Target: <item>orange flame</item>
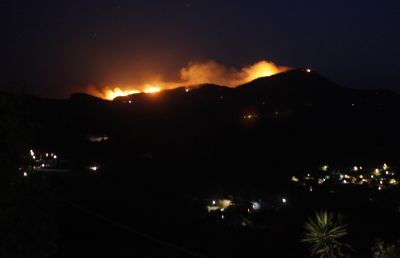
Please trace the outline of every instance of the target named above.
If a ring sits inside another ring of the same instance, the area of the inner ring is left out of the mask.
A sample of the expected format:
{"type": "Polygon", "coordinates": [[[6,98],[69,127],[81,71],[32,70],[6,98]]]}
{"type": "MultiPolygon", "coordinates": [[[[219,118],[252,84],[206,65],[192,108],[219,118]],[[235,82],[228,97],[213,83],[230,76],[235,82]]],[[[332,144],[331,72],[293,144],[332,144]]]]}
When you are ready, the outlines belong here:
{"type": "Polygon", "coordinates": [[[140,93],[140,91],[136,90],[122,90],[119,88],[118,87],[113,89],[107,87],[103,90],[104,98],[107,99],[111,100],[113,99],[120,96],[125,96],[133,94],[140,93]]]}
{"type": "Polygon", "coordinates": [[[190,86],[204,84],[208,83],[222,85],[230,87],[235,87],[261,77],[271,76],[272,75],[289,70],[289,67],[275,65],[274,63],[263,60],[249,66],[239,69],[228,67],[211,60],[212,61],[200,62],[191,62],[185,67],[180,70],[180,80],[173,82],[160,82],[152,84],[145,84],[141,86],[133,87],[127,85],[123,85],[116,87],[106,87],[100,90],[94,87],[88,87],[88,93],[105,99],[111,100],[117,97],[140,93],[147,93],[152,94],[160,92],[161,90],[175,88],[181,86],[190,86]]]}
{"type": "Polygon", "coordinates": [[[87,91],[90,94],[104,99],[111,100],[112,100],[118,97],[131,95],[140,93],[153,94],[157,93],[161,91],[161,87],[155,86],[149,86],[147,87],[142,91],[134,89],[129,89],[132,87],[127,86],[123,88],[127,88],[123,90],[122,91],[121,87],[117,87],[113,88],[109,87],[106,87],[100,90],[93,86],[88,86],[87,91]]]}
{"type": "Polygon", "coordinates": [[[271,76],[272,75],[289,70],[289,67],[278,66],[271,62],[265,61],[260,61],[250,66],[245,67],[239,70],[232,68],[226,67],[214,61],[201,62],[192,62],[186,67],[181,69],[180,73],[182,81],[187,85],[196,85],[210,83],[222,85],[231,87],[235,87],[261,77],[271,76]]]}
{"type": "Polygon", "coordinates": [[[280,67],[275,65],[274,63],[265,61],[260,61],[251,66],[245,68],[241,71],[245,74],[245,78],[243,82],[241,83],[246,83],[254,80],[261,77],[265,77],[269,76],[289,70],[291,68],[285,67],[280,67]]]}
{"type": "Polygon", "coordinates": [[[152,86],[152,87],[147,88],[142,92],[150,94],[157,93],[161,91],[161,88],[160,87],[156,87],[152,86]]]}

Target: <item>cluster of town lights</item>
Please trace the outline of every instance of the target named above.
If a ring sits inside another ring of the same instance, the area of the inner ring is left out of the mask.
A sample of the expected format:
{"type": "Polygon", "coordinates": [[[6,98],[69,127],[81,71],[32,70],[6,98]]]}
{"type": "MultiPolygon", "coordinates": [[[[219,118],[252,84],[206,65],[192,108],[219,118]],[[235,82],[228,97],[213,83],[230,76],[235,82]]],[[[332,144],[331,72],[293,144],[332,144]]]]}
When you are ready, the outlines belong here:
{"type": "Polygon", "coordinates": [[[26,177],[30,174],[27,172],[37,171],[45,168],[54,167],[57,163],[58,156],[56,154],[52,153],[43,153],[30,149],[29,152],[30,161],[29,164],[26,164],[19,169],[22,173],[23,177],[26,177]]]}
{"type": "MultiPolygon", "coordinates": [[[[45,153],[45,157],[48,158],[56,159],[58,158],[56,154],[52,153],[48,154],[50,153],[45,153]]],[[[36,156],[34,151],[31,148],[30,152],[30,156],[31,156],[33,160],[36,160],[37,156],[36,156]]],[[[39,159],[41,158],[40,155],[40,153],[38,157],[39,159]]]]}
{"type": "Polygon", "coordinates": [[[309,191],[313,191],[313,186],[322,185],[328,181],[333,184],[354,185],[364,185],[372,187],[376,187],[376,189],[381,190],[390,186],[395,186],[399,184],[399,180],[395,172],[385,163],[380,168],[366,169],[361,166],[354,166],[347,172],[343,172],[339,170],[329,169],[329,166],[327,165],[322,166],[319,173],[307,173],[302,177],[292,176],[291,179],[292,182],[298,184],[308,187],[309,191]]]}
{"type": "Polygon", "coordinates": [[[252,120],[258,118],[258,115],[253,113],[251,113],[243,115],[243,119],[246,120],[252,120]]]}
{"type": "MultiPolygon", "coordinates": [[[[269,201],[270,205],[266,205],[266,203],[261,198],[257,199],[251,199],[246,200],[242,198],[234,199],[234,197],[222,198],[216,198],[208,201],[206,207],[209,214],[217,214],[221,219],[228,218],[228,215],[237,214],[235,215],[242,214],[239,216],[249,216],[254,213],[262,210],[271,209],[277,209],[288,206],[288,200],[286,196],[281,196],[274,201],[269,201]]],[[[246,226],[248,222],[242,221],[241,225],[246,226]]]]}

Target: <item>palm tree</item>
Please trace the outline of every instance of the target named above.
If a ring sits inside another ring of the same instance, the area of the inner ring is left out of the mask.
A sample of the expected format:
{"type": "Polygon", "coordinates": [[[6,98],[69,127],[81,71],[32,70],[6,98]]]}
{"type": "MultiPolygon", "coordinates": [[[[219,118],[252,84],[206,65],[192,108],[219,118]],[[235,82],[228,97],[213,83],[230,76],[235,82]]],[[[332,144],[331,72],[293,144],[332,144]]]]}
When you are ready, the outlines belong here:
{"type": "Polygon", "coordinates": [[[342,251],[344,247],[350,247],[342,242],[342,238],[347,235],[347,225],[342,223],[341,215],[336,215],[326,211],[322,210],[315,213],[315,218],[309,218],[308,222],[306,222],[304,227],[305,231],[303,238],[300,242],[311,244],[311,255],[323,258],[343,257],[342,251]]]}

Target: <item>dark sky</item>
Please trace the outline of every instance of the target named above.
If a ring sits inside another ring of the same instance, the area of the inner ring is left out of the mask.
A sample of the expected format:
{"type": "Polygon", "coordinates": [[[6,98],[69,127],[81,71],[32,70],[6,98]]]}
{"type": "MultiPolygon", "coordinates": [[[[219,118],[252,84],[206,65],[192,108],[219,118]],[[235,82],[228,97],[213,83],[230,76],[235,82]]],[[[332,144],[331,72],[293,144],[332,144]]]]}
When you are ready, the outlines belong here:
{"type": "Polygon", "coordinates": [[[228,1],[186,0],[130,0],[110,1],[95,0],[69,1],[39,0],[35,1],[1,0],[0,4],[1,12],[1,85],[27,84],[30,92],[42,96],[67,97],[69,93],[82,89],[88,84],[101,85],[115,81],[126,81],[140,79],[150,73],[162,74],[169,79],[177,76],[177,72],[191,60],[205,60],[212,59],[230,66],[240,67],[264,59],[292,67],[312,67],[344,86],[362,88],[386,88],[400,91],[400,1],[378,0],[366,0],[330,1],[326,0],[306,1],[232,0],[228,1]]]}

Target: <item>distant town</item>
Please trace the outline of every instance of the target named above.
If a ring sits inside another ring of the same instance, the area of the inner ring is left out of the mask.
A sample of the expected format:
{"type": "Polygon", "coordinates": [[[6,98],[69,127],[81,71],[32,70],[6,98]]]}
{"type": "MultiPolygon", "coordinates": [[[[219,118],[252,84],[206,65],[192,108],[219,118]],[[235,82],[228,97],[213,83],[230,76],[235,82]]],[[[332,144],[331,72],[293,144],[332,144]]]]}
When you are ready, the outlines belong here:
{"type": "Polygon", "coordinates": [[[296,185],[303,186],[311,192],[316,189],[322,187],[333,187],[336,185],[359,185],[378,190],[382,190],[389,189],[398,185],[399,181],[399,177],[394,168],[385,163],[383,163],[381,167],[370,168],[357,165],[346,169],[339,169],[325,165],[321,166],[319,170],[308,172],[301,176],[292,176],[291,182],[296,185]]]}

